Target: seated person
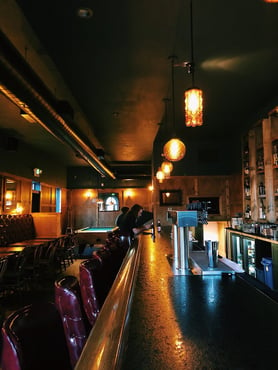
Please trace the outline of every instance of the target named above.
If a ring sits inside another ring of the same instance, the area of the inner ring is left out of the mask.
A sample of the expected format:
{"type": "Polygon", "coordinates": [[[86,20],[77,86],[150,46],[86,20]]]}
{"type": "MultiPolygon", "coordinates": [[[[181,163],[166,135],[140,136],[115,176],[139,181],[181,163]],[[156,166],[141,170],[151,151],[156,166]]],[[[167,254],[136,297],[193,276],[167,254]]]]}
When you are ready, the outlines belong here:
{"type": "Polygon", "coordinates": [[[151,227],[151,222],[150,225],[146,224],[138,226],[138,220],[142,214],[143,212],[143,207],[137,204],[134,204],[125,215],[123,218],[122,223],[120,227],[120,234],[126,236],[131,236],[132,238],[138,235],[151,227]]]}
{"type": "Polygon", "coordinates": [[[153,213],[145,210],[143,210],[141,215],[142,216],[138,217],[137,221],[137,225],[140,226],[145,224],[150,225],[152,224],[153,220],[153,213]]]}
{"type": "Polygon", "coordinates": [[[128,211],[129,209],[130,208],[125,206],[121,208],[121,211],[122,213],[118,215],[115,222],[116,226],[118,226],[120,228],[125,215],[128,211]]]}

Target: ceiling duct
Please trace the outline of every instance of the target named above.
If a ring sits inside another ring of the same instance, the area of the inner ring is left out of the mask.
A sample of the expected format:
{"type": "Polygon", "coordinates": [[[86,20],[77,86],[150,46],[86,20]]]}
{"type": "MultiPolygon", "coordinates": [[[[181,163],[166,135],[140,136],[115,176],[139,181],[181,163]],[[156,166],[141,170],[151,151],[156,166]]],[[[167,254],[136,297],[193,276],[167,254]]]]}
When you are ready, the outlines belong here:
{"type": "Polygon", "coordinates": [[[38,118],[38,122],[49,132],[57,138],[68,145],[86,161],[92,167],[103,176],[108,176],[115,180],[115,176],[108,166],[101,162],[93,147],[82,134],[68,124],[67,119],[62,117],[53,107],[57,107],[57,102],[47,88],[17,51],[10,43],[3,34],[0,33],[0,42],[1,46],[0,53],[0,83],[2,86],[1,90],[7,97],[20,107],[23,102],[34,115],[38,118]]]}

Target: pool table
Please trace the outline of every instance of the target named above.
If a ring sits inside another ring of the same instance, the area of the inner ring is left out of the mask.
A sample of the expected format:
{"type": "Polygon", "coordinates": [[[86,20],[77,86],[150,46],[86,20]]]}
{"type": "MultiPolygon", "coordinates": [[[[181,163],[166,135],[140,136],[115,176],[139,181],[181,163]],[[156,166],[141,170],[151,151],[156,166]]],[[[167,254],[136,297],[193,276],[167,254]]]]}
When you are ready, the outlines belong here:
{"type": "Polygon", "coordinates": [[[112,227],[87,227],[76,230],[75,231],[76,234],[82,239],[86,241],[91,244],[101,244],[105,243],[108,233],[116,230],[119,228],[114,226],[112,227]]]}

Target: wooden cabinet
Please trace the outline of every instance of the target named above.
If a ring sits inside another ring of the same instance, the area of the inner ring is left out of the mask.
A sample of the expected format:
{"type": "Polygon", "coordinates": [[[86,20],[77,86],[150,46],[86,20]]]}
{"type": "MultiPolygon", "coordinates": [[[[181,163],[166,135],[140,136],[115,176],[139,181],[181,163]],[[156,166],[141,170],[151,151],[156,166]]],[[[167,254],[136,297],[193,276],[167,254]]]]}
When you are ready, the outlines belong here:
{"type": "Polygon", "coordinates": [[[256,124],[243,138],[242,144],[243,188],[243,216],[246,221],[267,222],[276,223],[278,214],[278,119],[277,114],[270,114],[269,117],[264,119],[256,124]]]}

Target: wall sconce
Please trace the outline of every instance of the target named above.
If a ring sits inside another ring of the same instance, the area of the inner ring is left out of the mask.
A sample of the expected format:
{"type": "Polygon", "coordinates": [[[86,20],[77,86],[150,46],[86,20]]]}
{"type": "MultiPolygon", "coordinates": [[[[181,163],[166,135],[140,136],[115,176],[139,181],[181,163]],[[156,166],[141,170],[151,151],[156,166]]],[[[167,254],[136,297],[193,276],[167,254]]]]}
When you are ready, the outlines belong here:
{"type": "Polygon", "coordinates": [[[153,185],[149,185],[148,188],[149,191],[153,191],[154,188],[153,185]]]}
{"type": "Polygon", "coordinates": [[[124,193],[124,194],[126,198],[130,198],[133,194],[134,193],[130,190],[126,190],[124,193]]]}
{"type": "Polygon", "coordinates": [[[93,194],[92,191],[89,190],[84,193],[86,194],[84,194],[87,199],[92,199],[93,198],[93,194]]]}

